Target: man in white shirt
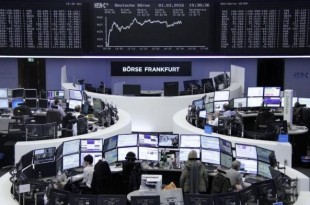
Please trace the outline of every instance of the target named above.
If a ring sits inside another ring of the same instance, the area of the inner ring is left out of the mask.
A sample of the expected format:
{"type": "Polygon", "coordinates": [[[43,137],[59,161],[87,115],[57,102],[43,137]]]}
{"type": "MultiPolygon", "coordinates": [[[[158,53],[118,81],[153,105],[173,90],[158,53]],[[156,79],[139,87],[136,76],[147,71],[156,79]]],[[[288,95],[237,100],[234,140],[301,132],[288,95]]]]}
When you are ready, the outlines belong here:
{"type": "Polygon", "coordinates": [[[59,100],[57,99],[55,99],[54,102],[54,106],[58,107],[57,108],[57,111],[60,113],[61,117],[64,117],[66,114],[63,109],[59,104],[59,100]]]}
{"type": "Polygon", "coordinates": [[[212,119],[212,115],[208,115],[208,119],[207,123],[210,125],[217,127],[218,125],[218,121],[220,113],[221,112],[217,111],[214,113],[214,119],[212,119]]]}
{"type": "Polygon", "coordinates": [[[94,169],[93,162],[93,157],[90,155],[86,155],[84,158],[84,163],[83,161],[84,168],[83,172],[84,178],[82,182],[83,183],[85,183],[88,188],[91,188],[91,184],[93,176],[94,169]]]}

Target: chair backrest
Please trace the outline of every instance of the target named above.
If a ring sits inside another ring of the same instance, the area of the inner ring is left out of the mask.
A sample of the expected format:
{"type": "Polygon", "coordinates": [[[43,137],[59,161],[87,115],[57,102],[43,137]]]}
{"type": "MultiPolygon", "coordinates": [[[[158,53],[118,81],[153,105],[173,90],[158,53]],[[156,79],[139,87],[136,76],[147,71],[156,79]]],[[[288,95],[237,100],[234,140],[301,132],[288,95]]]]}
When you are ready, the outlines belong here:
{"type": "Polygon", "coordinates": [[[77,135],[87,134],[88,133],[88,129],[87,118],[85,117],[80,117],[82,118],[78,118],[77,121],[77,135]]]}
{"type": "Polygon", "coordinates": [[[160,196],[158,195],[156,196],[131,196],[131,205],[159,205],[160,203],[160,196]]]}
{"type": "Polygon", "coordinates": [[[217,173],[219,174],[215,175],[212,183],[211,194],[216,194],[228,192],[232,190],[229,178],[228,178],[221,173],[217,173]]]}
{"type": "Polygon", "coordinates": [[[70,201],[70,205],[96,205],[97,203],[97,199],[96,195],[79,194],[71,194],[70,201]]]}
{"type": "Polygon", "coordinates": [[[97,205],[111,205],[109,204],[118,205],[125,205],[127,204],[127,200],[126,195],[97,195],[97,205]]]}
{"type": "Polygon", "coordinates": [[[213,199],[212,195],[202,194],[185,194],[184,197],[184,204],[187,205],[187,204],[192,205],[190,204],[197,205],[195,204],[204,205],[208,205],[213,204],[213,199]]]}
{"type": "Polygon", "coordinates": [[[61,122],[61,116],[59,112],[60,111],[54,110],[48,110],[46,114],[46,121],[47,123],[56,122],[56,123],[58,126],[61,122]]]}
{"type": "Polygon", "coordinates": [[[273,122],[275,121],[275,117],[274,113],[273,113],[269,111],[265,110],[259,113],[258,114],[256,119],[255,130],[258,130],[265,131],[267,127],[268,123],[273,122]]]}

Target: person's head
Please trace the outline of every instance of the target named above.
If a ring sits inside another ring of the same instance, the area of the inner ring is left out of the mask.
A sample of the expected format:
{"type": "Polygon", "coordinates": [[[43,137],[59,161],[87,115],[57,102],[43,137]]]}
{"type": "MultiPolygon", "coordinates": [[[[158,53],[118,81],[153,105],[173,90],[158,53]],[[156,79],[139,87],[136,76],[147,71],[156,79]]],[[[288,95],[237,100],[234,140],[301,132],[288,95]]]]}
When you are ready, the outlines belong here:
{"type": "Polygon", "coordinates": [[[188,155],[188,160],[197,160],[198,156],[197,158],[197,152],[195,150],[191,150],[188,155]]]}
{"type": "Polygon", "coordinates": [[[59,104],[59,100],[57,99],[54,100],[54,105],[58,105],[59,104]]]}
{"type": "Polygon", "coordinates": [[[230,110],[230,107],[228,103],[225,103],[223,106],[224,111],[226,111],[230,110]]]}
{"type": "Polygon", "coordinates": [[[231,165],[232,169],[233,169],[237,171],[239,171],[241,166],[241,165],[240,161],[236,160],[232,162],[232,167],[231,165]]]}
{"type": "Polygon", "coordinates": [[[74,109],[75,112],[80,112],[81,110],[81,109],[80,105],[76,105],[74,109]]]}
{"type": "Polygon", "coordinates": [[[84,165],[87,166],[92,164],[93,162],[93,157],[90,155],[86,155],[84,158],[84,165]]]}
{"type": "Polygon", "coordinates": [[[134,162],[136,159],[136,154],[135,153],[130,151],[130,152],[127,153],[125,158],[127,161],[134,162]]]}
{"type": "Polygon", "coordinates": [[[298,108],[301,107],[300,103],[299,102],[295,102],[294,107],[294,108],[298,108]]]}

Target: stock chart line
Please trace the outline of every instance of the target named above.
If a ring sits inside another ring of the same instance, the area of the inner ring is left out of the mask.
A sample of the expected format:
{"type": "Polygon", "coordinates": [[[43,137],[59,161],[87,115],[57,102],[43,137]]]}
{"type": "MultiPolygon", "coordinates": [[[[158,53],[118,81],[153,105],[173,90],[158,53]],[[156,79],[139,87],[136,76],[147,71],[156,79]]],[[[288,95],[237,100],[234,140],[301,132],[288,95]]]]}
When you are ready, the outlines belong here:
{"type": "MultiPolygon", "coordinates": [[[[139,22],[135,17],[132,22],[128,25],[126,26],[118,25],[114,20],[113,22],[110,29],[109,28],[108,32],[106,28],[106,47],[110,47],[110,36],[114,29],[115,28],[120,32],[122,32],[122,30],[128,30],[135,24],[140,25],[138,26],[143,26],[148,23],[151,24],[165,24],[166,26],[166,28],[175,27],[173,26],[182,24],[182,21],[177,21],[170,24],[166,21],[154,20],[149,19],[142,21],[144,22],[139,22]]],[[[105,24],[107,27],[107,18],[105,18],[105,24]]]]}

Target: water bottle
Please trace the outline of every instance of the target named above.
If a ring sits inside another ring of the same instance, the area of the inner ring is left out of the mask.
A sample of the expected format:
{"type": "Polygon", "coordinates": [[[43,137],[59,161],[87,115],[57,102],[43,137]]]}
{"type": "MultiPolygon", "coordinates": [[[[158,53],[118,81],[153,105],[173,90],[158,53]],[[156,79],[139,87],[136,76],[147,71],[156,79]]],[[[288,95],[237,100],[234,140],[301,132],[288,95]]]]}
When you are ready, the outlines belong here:
{"type": "Polygon", "coordinates": [[[61,181],[62,179],[62,174],[60,168],[57,173],[57,177],[56,177],[58,181],[61,181]]]}

